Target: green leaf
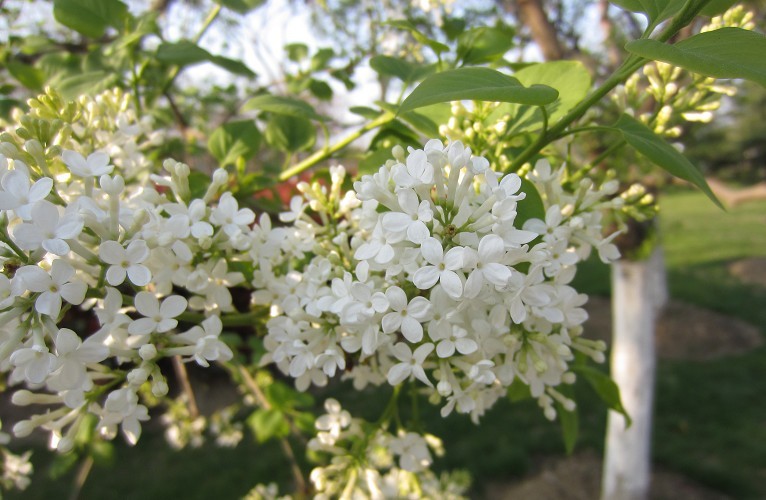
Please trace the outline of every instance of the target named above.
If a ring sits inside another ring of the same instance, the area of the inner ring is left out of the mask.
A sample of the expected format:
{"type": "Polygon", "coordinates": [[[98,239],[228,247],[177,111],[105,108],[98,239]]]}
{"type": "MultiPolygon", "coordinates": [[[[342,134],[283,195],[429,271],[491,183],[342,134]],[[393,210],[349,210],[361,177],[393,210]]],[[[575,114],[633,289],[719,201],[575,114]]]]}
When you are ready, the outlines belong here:
{"type": "Polygon", "coordinates": [[[400,112],[408,111],[424,106],[444,102],[463,100],[477,100],[507,102],[536,105],[544,105],[552,102],[558,97],[558,92],[553,88],[542,85],[535,85],[531,87],[524,87],[517,79],[489,68],[470,67],[446,71],[429,76],[406,98],[400,107],[400,112]]]}
{"type": "MultiPolygon", "coordinates": [[[[546,105],[549,123],[555,123],[585,98],[591,86],[591,77],[586,67],[578,61],[553,61],[527,66],[513,74],[523,85],[530,86],[537,84],[543,84],[558,90],[558,98],[550,104],[546,105]]],[[[538,130],[542,127],[543,121],[542,113],[538,107],[509,104],[498,107],[488,118],[486,123],[493,123],[503,115],[508,114],[512,117],[510,125],[510,132],[517,133],[538,130]]]]}
{"type": "Polygon", "coordinates": [[[723,13],[737,3],[737,0],[710,0],[705,6],[702,10],[701,14],[712,17],[719,15],[723,13]]]}
{"type": "Polygon", "coordinates": [[[331,99],[333,95],[333,91],[331,87],[327,82],[320,80],[312,78],[309,82],[309,89],[312,94],[319,99],[327,101],[331,99]]]}
{"type": "Polygon", "coordinates": [[[11,75],[29,90],[40,91],[45,83],[45,74],[40,70],[33,66],[16,61],[11,60],[6,63],[6,67],[11,75]]]}
{"type": "Polygon", "coordinates": [[[395,77],[405,82],[409,82],[416,69],[414,65],[404,59],[382,55],[371,57],[369,64],[374,71],[383,76],[395,77]]]}
{"type": "Polygon", "coordinates": [[[375,174],[386,162],[386,161],[392,158],[391,150],[387,148],[381,148],[369,152],[359,161],[357,169],[357,175],[359,176],[367,174],[375,174]]]}
{"type": "Polygon", "coordinates": [[[335,52],[330,48],[322,48],[317,51],[311,58],[311,71],[318,71],[326,69],[331,59],[335,56],[335,52]]]}
{"type": "Polygon", "coordinates": [[[210,62],[219,66],[233,73],[248,76],[253,76],[256,74],[241,62],[221,56],[213,55],[206,50],[191,41],[185,40],[177,42],[164,42],[157,47],[156,56],[157,60],[169,64],[181,66],[187,66],[206,62],[210,62]]]}
{"type": "Polygon", "coordinates": [[[580,61],[553,61],[529,66],[516,72],[514,76],[525,86],[531,86],[535,84],[543,84],[558,90],[558,99],[545,107],[549,114],[549,119],[552,124],[565,115],[585,98],[591,87],[591,77],[586,67],[580,61]]]}
{"type": "Polygon", "coordinates": [[[714,195],[700,171],[681,153],[645,125],[627,114],[623,114],[614,125],[622,134],[627,143],[637,151],[654,163],[675,176],[692,183],[704,192],[716,205],[723,208],[720,202],[714,195]]]}
{"type": "Polygon", "coordinates": [[[443,52],[449,51],[449,47],[435,40],[429,38],[422,34],[413,24],[406,20],[394,20],[383,23],[384,25],[388,25],[400,29],[408,31],[412,35],[415,40],[423,45],[428,46],[437,56],[443,52]]]}
{"type": "Polygon", "coordinates": [[[611,3],[615,4],[629,11],[643,13],[648,16],[650,23],[658,23],[671,17],[680,11],[687,0],[611,0],[611,3]]]}
{"type": "Polygon", "coordinates": [[[519,191],[525,193],[525,198],[517,203],[517,215],[514,222],[515,226],[520,227],[528,220],[533,218],[545,220],[545,208],[541,197],[537,189],[533,183],[525,178],[521,178],[522,183],[519,191]]]}
{"type": "Polygon", "coordinates": [[[311,407],[314,403],[314,398],[309,394],[304,392],[300,392],[294,389],[290,386],[282,382],[274,381],[265,388],[264,391],[266,398],[273,407],[286,411],[291,410],[297,407],[311,407]]]}
{"type": "Polygon", "coordinates": [[[282,412],[274,408],[266,409],[262,408],[257,410],[248,417],[247,422],[250,427],[253,431],[258,442],[262,443],[272,438],[284,438],[289,434],[290,430],[289,424],[282,412]]]}
{"type": "Polygon", "coordinates": [[[264,3],[264,0],[215,0],[215,2],[221,5],[237,12],[241,14],[245,14],[255,9],[264,3]]]}
{"type": "Polygon", "coordinates": [[[316,138],[316,131],[313,125],[307,118],[285,115],[273,115],[269,120],[265,133],[266,139],[269,144],[283,151],[293,153],[306,150],[310,148],[314,145],[316,138]]]}
{"type": "Polygon", "coordinates": [[[128,15],[128,9],[125,3],[118,0],[54,0],[54,17],[59,23],[84,35],[93,38],[99,38],[104,35],[106,28],[111,26],[120,29],[128,15]]]}
{"type": "Polygon", "coordinates": [[[350,112],[363,117],[370,120],[380,117],[381,111],[376,109],[364,106],[354,106],[348,109],[350,112]]]}
{"type": "Polygon", "coordinates": [[[558,417],[561,427],[566,453],[571,454],[574,450],[578,438],[579,430],[579,418],[577,408],[575,408],[571,411],[566,410],[560,403],[556,402],[556,408],[558,417]]]}
{"type": "Polygon", "coordinates": [[[479,27],[464,32],[457,38],[457,58],[464,65],[471,65],[491,62],[501,58],[513,45],[512,33],[503,29],[492,27],[479,27]]]}
{"type": "Polygon", "coordinates": [[[296,62],[298,62],[308,57],[309,50],[307,45],[302,43],[291,43],[284,46],[285,50],[287,53],[289,60],[296,62]]]}
{"type": "Polygon", "coordinates": [[[324,120],[325,118],[317,114],[312,106],[301,100],[283,96],[279,96],[267,94],[263,94],[252,98],[245,103],[242,110],[251,110],[256,109],[262,111],[278,114],[299,117],[308,118],[316,120],[324,120]]]}
{"type": "Polygon", "coordinates": [[[521,401],[531,398],[531,395],[529,385],[522,381],[520,378],[516,377],[508,388],[507,391],[507,395],[510,401],[515,403],[521,401]]]}
{"type": "Polygon", "coordinates": [[[94,95],[110,88],[118,82],[118,75],[112,72],[104,71],[90,71],[92,72],[78,73],[71,76],[65,76],[51,85],[66,99],[74,99],[81,95],[94,95]]]}
{"type": "Polygon", "coordinates": [[[606,374],[589,366],[582,365],[578,366],[573,366],[573,370],[584,377],[590,384],[596,393],[609,408],[623,415],[626,422],[626,427],[631,426],[631,419],[621,402],[620,393],[619,389],[615,382],[606,374]]]}
{"type": "Polygon", "coordinates": [[[766,88],[766,36],[745,29],[729,27],[702,33],[672,45],[649,39],[632,41],[625,46],[627,50],[642,57],[665,62],[699,74],[716,78],[741,78],[751,80],[766,88]]]}
{"type": "Polygon", "coordinates": [[[257,152],[260,144],[261,134],[253,120],[244,120],[242,121],[235,121],[226,123],[216,129],[211,135],[208,141],[208,149],[213,156],[223,166],[236,163],[239,158],[249,159],[257,152]]]}
{"type": "Polygon", "coordinates": [[[211,55],[209,61],[214,64],[234,74],[249,77],[253,77],[257,75],[251,69],[241,61],[217,55],[211,55]]]}

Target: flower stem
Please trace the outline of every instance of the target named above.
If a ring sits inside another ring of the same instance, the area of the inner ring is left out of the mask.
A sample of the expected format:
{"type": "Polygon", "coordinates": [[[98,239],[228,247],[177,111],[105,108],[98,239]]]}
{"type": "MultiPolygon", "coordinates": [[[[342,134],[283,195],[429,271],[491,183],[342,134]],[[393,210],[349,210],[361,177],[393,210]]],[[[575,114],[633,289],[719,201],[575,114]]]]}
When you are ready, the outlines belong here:
{"type": "Polygon", "coordinates": [[[297,164],[281,173],[278,179],[280,181],[285,181],[297,175],[314,166],[320,162],[330,157],[337,152],[341,150],[368,132],[392,121],[395,117],[394,113],[386,112],[379,117],[363,126],[359,129],[349,134],[333,145],[325,148],[316,152],[297,164]]]}

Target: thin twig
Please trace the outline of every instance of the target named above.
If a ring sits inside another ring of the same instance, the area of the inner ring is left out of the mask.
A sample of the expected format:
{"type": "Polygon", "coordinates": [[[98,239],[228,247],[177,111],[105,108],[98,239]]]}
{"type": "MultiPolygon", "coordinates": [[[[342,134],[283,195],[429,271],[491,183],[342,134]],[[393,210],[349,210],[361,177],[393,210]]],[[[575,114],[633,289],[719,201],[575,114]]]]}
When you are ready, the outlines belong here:
{"type": "Polygon", "coordinates": [[[187,405],[192,419],[196,419],[199,415],[199,411],[193,389],[191,385],[185,365],[179,355],[172,356],[173,367],[176,375],[180,381],[182,389],[187,398],[187,405]]]}
{"type": "Polygon", "coordinates": [[[84,458],[77,471],[69,498],[69,500],[78,500],[82,490],[94,463],[94,458],[89,455],[84,458]]]}

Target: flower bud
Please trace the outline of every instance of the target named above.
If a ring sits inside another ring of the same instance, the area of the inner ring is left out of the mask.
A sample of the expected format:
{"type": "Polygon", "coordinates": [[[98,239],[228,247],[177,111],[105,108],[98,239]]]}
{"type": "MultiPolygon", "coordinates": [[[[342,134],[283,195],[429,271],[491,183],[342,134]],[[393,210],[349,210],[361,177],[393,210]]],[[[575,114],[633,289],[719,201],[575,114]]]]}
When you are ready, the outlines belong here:
{"type": "Polygon", "coordinates": [[[156,347],[152,344],[145,344],[139,348],[139,355],[143,361],[149,361],[153,359],[157,356],[157,351],[156,347]]]}

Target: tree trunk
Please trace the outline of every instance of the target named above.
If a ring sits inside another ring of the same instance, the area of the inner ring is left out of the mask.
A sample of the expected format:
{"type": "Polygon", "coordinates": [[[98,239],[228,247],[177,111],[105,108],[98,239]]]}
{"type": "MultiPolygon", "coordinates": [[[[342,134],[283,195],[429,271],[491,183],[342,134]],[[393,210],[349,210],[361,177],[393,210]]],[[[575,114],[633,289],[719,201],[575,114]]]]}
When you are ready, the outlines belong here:
{"type": "Polygon", "coordinates": [[[612,264],[613,343],[611,349],[611,367],[612,377],[620,389],[623,405],[632,419],[632,427],[626,428],[624,417],[613,411],[609,411],[602,485],[602,500],[642,500],[648,497],[651,474],[651,445],[653,402],[656,354],[654,345],[655,321],[661,308],[667,299],[664,261],[661,249],[657,247],[647,261],[620,261],[612,264]]]}

